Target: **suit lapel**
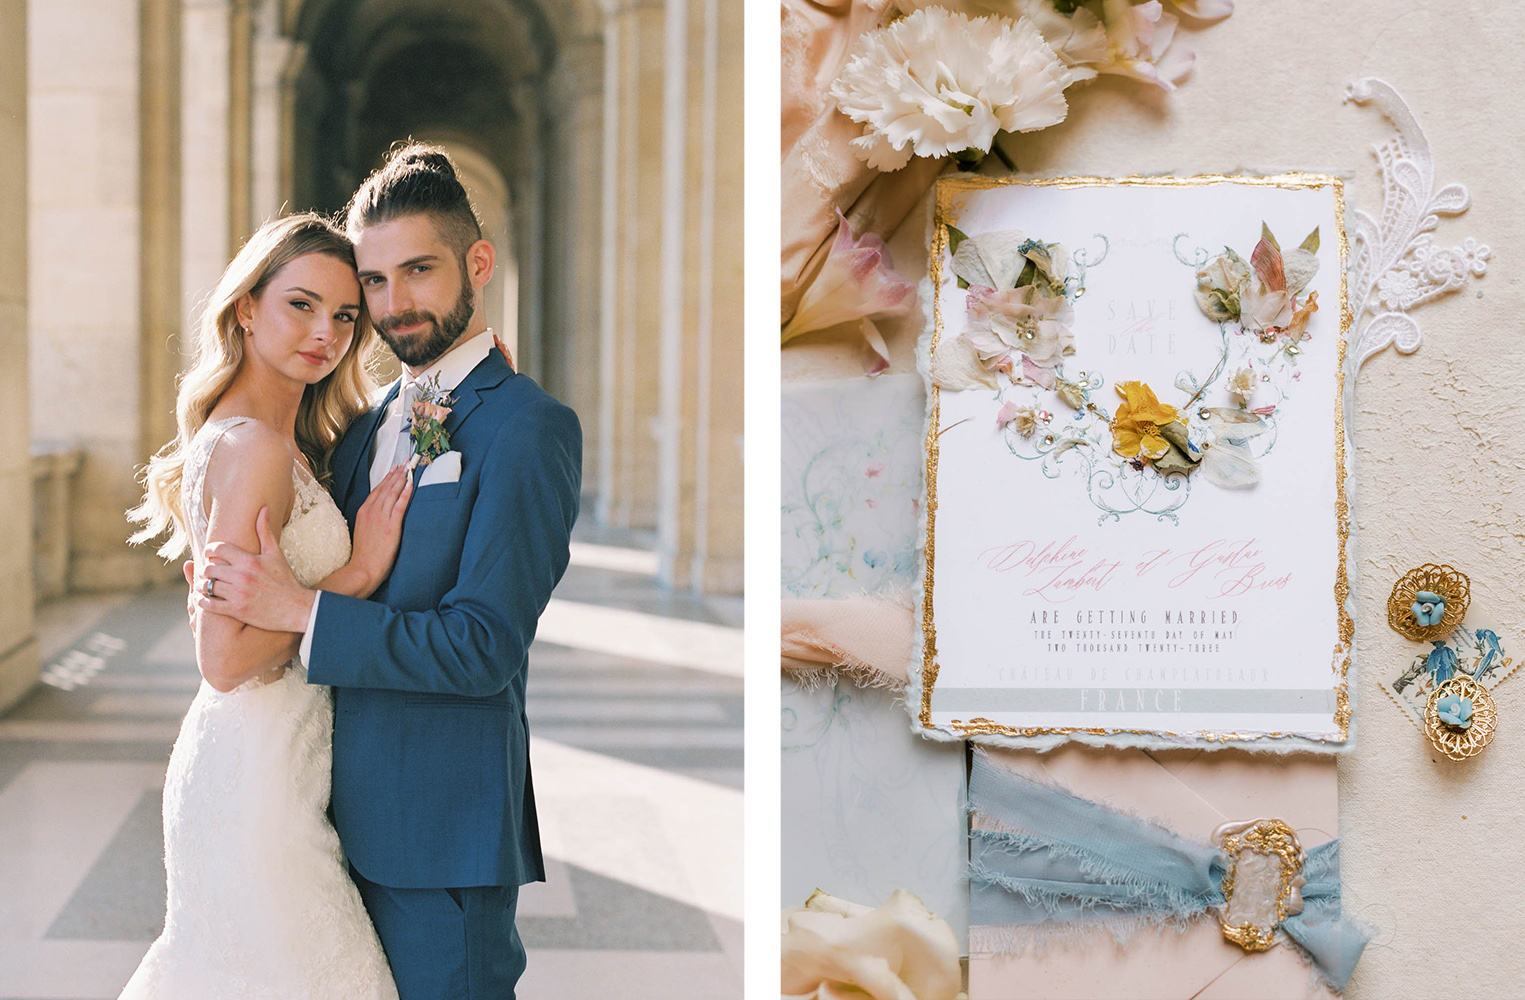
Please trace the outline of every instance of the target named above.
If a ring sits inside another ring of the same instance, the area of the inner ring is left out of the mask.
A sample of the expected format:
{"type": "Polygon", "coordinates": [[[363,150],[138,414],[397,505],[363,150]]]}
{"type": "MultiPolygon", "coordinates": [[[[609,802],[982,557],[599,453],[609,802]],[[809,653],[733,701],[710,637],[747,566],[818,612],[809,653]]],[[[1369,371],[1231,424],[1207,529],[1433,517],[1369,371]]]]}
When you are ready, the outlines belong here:
{"type": "Polygon", "coordinates": [[[375,408],[358,418],[349,433],[362,435],[354,451],[354,460],[350,462],[347,469],[338,470],[340,476],[342,505],[346,514],[353,518],[355,512],[369,493],[369,470],[372,459],[372,444],[388,407],[397,396],[400,384],[400,378],[392,384],[387,394],[375,408]],[[356,497],[356,481],[363,470],[366,474],[364,480],[365,489],[360,491],[358,501],[356,497]]]}
{"type": "Polygon", "coordinates": [[[495,387],[514,374],[501,354],[494,349],[466,376],[453,392],[456,399],[444,424],[445,431],[452,437],[481,402],[481,393],[495,387]]]}

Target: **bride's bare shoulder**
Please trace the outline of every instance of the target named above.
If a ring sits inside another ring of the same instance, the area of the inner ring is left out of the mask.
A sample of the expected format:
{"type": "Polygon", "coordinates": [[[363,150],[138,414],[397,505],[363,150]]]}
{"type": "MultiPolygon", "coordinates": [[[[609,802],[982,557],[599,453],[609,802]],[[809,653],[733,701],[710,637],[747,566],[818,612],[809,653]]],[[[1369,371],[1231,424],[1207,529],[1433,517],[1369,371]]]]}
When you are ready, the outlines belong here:
{"type": "Polygon", "coordinates": [[[274,524],[283,523],[294,499],[293,473],[294,453],[290,439],[269,425],[250,418],[224,429],[207,463],[205,497],[214,512],[221,505],[242,512],[249,509],[252,527],[252,512],[263,506],[271,507],[272,513],[284,515],[274,524]]]}

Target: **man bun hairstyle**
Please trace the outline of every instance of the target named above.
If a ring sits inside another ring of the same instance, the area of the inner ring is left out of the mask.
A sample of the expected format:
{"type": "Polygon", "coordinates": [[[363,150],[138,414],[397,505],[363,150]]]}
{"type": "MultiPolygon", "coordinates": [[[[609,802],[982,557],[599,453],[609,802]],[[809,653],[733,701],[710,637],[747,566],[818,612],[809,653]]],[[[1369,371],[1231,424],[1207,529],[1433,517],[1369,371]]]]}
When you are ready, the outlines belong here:
{"type": "Polygon", "coordinates": [[[346,229],[351,239],[357,239],[365,228],[413,214],[428,214],[433,220],[441,238],[455,253],[464,273],[466,253],[470,246],[482,238],[481,226],[464,187],[458,179],[455,165],[443,148],[431,144],[409,141],[394,145],[383,163],[359,187],[346,209],[346,229]]]}

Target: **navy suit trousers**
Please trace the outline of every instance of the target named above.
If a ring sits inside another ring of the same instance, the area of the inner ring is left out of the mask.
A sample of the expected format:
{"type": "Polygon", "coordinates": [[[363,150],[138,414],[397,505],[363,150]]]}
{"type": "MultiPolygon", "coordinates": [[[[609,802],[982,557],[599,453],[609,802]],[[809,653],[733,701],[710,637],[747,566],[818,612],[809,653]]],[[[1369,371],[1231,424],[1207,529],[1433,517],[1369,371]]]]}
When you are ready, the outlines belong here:
{"type": "Polygon", "coordinates": [[[526,967],[526,954],[515,925],[518,887],[485,886],[461,888],[393,888],[371,883],[352,868],[351,872],[386,953],[402,1000],[514,1000],[516,983],[526,967]]]}

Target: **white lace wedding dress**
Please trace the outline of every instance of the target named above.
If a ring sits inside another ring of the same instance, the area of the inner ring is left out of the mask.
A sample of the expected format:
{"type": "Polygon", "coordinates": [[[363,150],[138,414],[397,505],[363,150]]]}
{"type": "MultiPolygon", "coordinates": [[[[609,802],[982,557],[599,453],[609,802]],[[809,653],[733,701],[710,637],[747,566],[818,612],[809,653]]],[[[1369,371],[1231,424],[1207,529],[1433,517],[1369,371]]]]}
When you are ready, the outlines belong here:
{"type": "MultiPolygon", "coordinates": [[[[165,862],[168,887],[166,926],[121,994],[122,1000],[350,1000],[398,997],[381,946],[347,870],[335,831],[326,816],[331,778],[333,707],[328,688],[306,684],[304,668],[294,659],[279,679],[268,684],[250,683],[223,694],[203,681],[182,726],[169,762],[164,791],[165,862]]],[[[351,543],[346,522],[321,485],[298,464],[294,464],[295,505],[281,536],[281,548],[298,579],[310,586],[348,561],[351,543]]],[[[183,500],[196,553],[205,545],[207,522],[202,496],[206,467],[221,435],[244,417],[208,423],[193,441],[184,468],[183,500]]]]}

